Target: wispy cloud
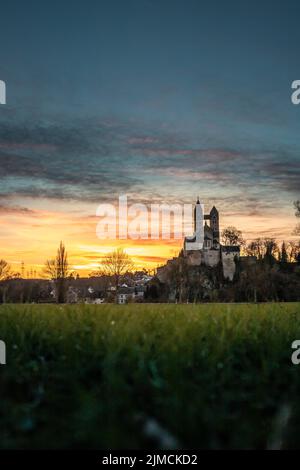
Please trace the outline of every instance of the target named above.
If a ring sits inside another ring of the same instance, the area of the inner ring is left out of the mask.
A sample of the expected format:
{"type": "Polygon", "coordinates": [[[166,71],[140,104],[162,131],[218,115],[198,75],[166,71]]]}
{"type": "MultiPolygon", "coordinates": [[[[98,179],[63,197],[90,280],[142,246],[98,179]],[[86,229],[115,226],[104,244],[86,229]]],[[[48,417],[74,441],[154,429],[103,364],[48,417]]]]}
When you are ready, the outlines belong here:
{"type": "Polygon", "coordinates": [[[140,193],[156,185],[156,193],[160,194],[162,182],[164,187],[172,187],[177,180],[181,185],[185,182],[187,190],[190,183],[201,185],[206,184],[217,184],[221,187],[246,189],[251,191],[267,182],[270,192],[279,191],[294,193],[298,190],[300,171],[300,165],[294,150],[274,148],[262,151],[244,150],[232,148],[201,147],[189,144],[186,136],[154,124],[146,125],[115,120],[86,120],[74,122],[72,126],[64,122],[60,125],[38,124],[25,127],[12,122],[1,126],[0,131],[0,160],[1,164],[0,193],[3,197],[10,195],[20,195],[26,197],[82,200],[95,202],[101,200],[109,195],[123,192],[130,193],[140,193]],[[156,183],[151,176],[156,177],[156,183]]]}

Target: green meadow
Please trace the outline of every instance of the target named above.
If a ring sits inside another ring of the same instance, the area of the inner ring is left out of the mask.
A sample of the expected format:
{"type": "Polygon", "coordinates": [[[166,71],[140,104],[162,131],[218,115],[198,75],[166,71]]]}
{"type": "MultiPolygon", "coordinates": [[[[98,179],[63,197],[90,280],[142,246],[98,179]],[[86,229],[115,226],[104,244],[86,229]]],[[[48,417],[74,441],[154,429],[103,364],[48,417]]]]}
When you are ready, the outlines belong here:
{"type": "Polygon", "coordinates": [[[300,337],[300,303],[269,304],[213,304],[191,305],[155,304],[103,305],[19,305],[9,304],[0,306],[0,339],[6,342],[6,365],[0,365],[0,447],[4,449],[77,448],[193,448],[197,449],[262,448],[292,448],[300,445],[300,367],[291,363],[291,343],[300,337]]]}

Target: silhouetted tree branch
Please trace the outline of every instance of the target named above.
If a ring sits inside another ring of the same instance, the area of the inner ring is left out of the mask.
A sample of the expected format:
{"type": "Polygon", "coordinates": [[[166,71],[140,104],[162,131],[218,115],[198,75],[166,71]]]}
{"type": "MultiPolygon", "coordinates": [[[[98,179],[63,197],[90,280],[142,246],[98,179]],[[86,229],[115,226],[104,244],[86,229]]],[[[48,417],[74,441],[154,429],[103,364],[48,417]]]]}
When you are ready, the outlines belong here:
{"type": "Polygon", "coordinates": [[[60,303],[64,303],[66,294],[66,280],[70,274],[68,262],[68,257],[65,246],[62,241],[61,241],[55,258],[46,261],[44,269],[44,273],[51,279],[55,282],[57,302],[60,303]]]}
{"type": "Polygon", "coordinates": [[[127,253],[123,249],[119,248],[114,251],[109,253],[105,256],[101,262],[102,271],[104,275],[111,276],[114,278],[116,290],[118,289],[119,285],[119,281],[121,276],[132,269],[133,263],[131,259],[127,253]]]}
{"type": "Polygon", "coordinates": [[[233,226],[229,226],[222,231],[222,243],[227,246],[229,245],[232,246],[243,246],[245,243],[244,238],[243,240],[242,232],[235,227],[233,226]]]}

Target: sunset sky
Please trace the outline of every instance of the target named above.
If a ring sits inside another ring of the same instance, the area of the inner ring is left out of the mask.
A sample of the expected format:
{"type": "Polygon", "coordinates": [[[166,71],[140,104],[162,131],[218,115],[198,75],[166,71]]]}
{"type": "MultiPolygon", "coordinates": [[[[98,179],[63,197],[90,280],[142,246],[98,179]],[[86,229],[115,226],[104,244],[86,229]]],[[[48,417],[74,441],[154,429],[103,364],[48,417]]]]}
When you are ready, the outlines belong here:
{"type": "Polygon", "coordinates": [[[222,227],[233,225],[242,230],[244,237],[270,236],[288,240],[296,223],[292,201],[300,198],[300,107],[291,104],[291,82],[300,78],[300,5],[298,1],[280,2],[259,1],[129,0],[90,1],[80,2],[39,1],[17,2],[13,0],[1,5],[0,54],[0,77],[7,85],[7,105],[0,105],[0,256],[11,263],[15,271],[20,271],[23,260],[26,271],[42,269],[45,260],[53,256],[60,241],[65,241],[72,267],[82,275],[97,269],[102,255],[121,245],[133,258],[137,267],[155,267],[174,255],[182,245],[182,241],[126,240],[99,240],[96,235],[96,208],[101,203],[117,203],[119,194],[127,194],[131,203],[190,203],[199,196],[208,212],[214,204],[219,209],[222,227]]]}

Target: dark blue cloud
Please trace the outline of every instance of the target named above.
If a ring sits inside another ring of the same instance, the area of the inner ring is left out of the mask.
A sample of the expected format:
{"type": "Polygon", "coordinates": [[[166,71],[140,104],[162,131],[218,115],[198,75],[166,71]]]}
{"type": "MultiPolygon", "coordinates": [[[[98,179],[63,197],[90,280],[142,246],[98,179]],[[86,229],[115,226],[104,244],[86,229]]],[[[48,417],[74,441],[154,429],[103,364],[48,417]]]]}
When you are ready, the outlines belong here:
{"type": "Polygon", "coordinates": [[[13,0],[1,6],[2,25],[0,31],[1,56],[0,78],[6,80],[8,105],[0,108],[0,195],[4,198],[12,195],[95,201],[123,191],[142,198],[189,198],[191,193],[202,191],[207,197],[234,198],[243,202],[244,195],[265,201],[294,199],[299,190],[299,128],[300,110],[290,103],[290,82],[299,78],[300,64],[299,52],[300,36],[299,20],[300,8],[298,1],[224,1],[208,2],[172,0],[89,1],[85,2],[32,1],[20,2],[13,0]]]}

